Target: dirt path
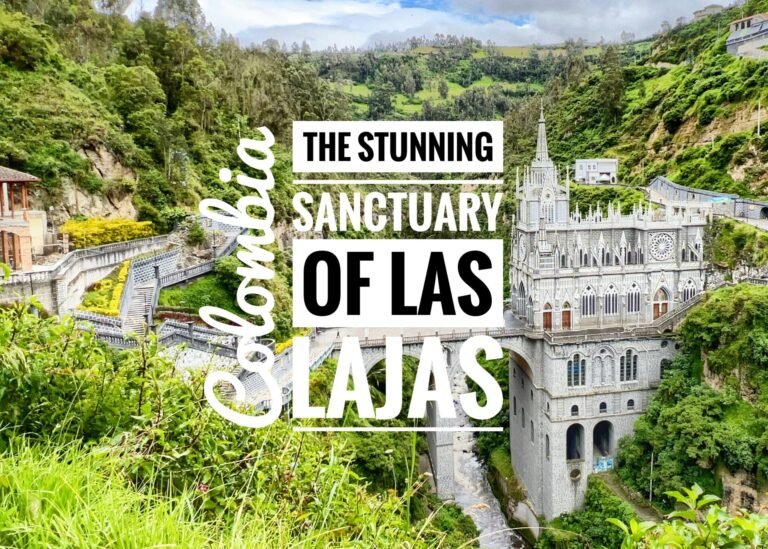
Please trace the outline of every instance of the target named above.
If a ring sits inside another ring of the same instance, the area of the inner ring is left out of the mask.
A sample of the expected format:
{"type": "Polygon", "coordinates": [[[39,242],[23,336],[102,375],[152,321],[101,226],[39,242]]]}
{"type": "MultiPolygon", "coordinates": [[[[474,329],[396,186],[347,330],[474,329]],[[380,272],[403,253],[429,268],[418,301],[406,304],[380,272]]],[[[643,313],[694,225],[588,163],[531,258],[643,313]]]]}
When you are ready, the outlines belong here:
{"type": "Polygon", "coordinates": [[[630,505],[641,521],[651,521],[658,522],[663,518],[650,504],[643,502],[638,502],[631,498],[629,494],[614,472],[609,472],[596,474],[614,494],[630,505]]]}

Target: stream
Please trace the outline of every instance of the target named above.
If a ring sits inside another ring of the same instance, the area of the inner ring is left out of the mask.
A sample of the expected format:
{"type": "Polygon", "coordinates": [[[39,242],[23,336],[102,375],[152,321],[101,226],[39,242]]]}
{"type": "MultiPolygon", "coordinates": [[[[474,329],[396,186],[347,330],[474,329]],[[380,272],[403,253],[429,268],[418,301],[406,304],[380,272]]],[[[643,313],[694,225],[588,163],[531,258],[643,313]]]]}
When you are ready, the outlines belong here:
{"type": "MultiPolygon", "coordinates": [[[[474,452],[475,434],[470,432],[456,432],[454,436],[454,491],[455,503],[460,506],[467,515],[471,517],[480,533],[479,543],[482,548],[495,549],[524,548],[525,544],[521,537],[511,531],[499,502],[496,498],[486,477],[487,469],[474,452]]],[[[460,394],[468,391],[464,372],[460,370],[453,374],[452,382],[454,394],[460,394]]],[[[472,422],[461,407],[457,405],[457,425],[470,426],[472,422]]]]}

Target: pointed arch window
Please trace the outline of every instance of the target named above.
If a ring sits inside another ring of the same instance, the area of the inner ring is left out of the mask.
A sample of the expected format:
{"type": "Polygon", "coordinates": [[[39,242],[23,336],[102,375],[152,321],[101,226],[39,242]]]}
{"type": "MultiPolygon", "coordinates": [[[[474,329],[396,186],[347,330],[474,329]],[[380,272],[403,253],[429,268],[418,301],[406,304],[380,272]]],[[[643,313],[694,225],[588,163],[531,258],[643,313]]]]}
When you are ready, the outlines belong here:
{"type": "Polygon", "coordinates": [[[545,198],[542,204],[542,216],[546,223],[553,223],[555,220],[555,208],[554,203],[550,198],[545,198]]]}
{"type": "Polygon", "coordinates": [[[696,285],[690,278],[686,283],[683,289],[683,301],[686,302],[693,298],[696,294],[696,285]]]}
{"type": "Polygon", "coordinates": [[[617,315],[619,311],[619,307],[618,290],[612,283],[606,291],[604,297],[604,311],[606,315],[617,315]]]}
{"type": "Polygon", "coordinates": [[[629,290],[627,294],[627,313],[636,313],[640,311],[640,290],[637,284],[633,283],[629,290]]]}
{"type": "Polygon", "coordinates": [[[567,385],[570,387],[584,386],[586,383],[586,360],[577,352],[567,364],[567,385]]]}
{"type": "Polygon", "coordinates": [[[596,312],[596,295],[594,289],[589,285],[582,294],[581,301],[581,313],[582,317],[588,317],[595,316],[596,312]]]}

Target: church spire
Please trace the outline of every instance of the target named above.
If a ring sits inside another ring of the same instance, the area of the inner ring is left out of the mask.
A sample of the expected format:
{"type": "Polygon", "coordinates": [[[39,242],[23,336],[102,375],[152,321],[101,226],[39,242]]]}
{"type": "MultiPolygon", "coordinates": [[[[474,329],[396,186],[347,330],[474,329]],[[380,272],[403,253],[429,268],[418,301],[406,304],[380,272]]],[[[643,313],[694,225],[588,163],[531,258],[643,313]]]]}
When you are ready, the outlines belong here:
{"type": "Polygon", "coordinates": [[[542,98],[540,108],[540,116],[538,124],[538,131],[535,160],[541,162],[548,162],[549,160],[545,121],[543,109],[543,100],[542,98]]]}

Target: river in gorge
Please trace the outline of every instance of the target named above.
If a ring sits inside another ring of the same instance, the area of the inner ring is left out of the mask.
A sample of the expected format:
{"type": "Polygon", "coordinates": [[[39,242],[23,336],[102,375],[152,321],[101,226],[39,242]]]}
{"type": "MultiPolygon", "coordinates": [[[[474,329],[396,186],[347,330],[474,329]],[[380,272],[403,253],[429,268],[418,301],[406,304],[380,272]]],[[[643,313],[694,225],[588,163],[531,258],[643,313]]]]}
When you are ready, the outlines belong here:
{"type": "MultiPolygon", "coordinates": [[[[455,503],[460,506],[467,515],[471,517],[480,533],[479,541],[481,548],[496,549],[523,548],[527,546],[520,536],[511,530],[487,479],[487,469],[474,452],[475,434],[470,432],[456,432],[454,436],[454,491],[455,503]]],[[[460,394],[468,392],[465,376],[462,370],[454,373],[452,381],[454,394],[460,394]]],[[[456,406],[457,412],[457,425],[471,426],[471,421],[460,406],[456,406]]]]}

